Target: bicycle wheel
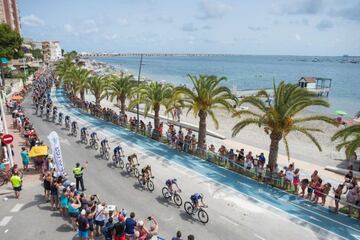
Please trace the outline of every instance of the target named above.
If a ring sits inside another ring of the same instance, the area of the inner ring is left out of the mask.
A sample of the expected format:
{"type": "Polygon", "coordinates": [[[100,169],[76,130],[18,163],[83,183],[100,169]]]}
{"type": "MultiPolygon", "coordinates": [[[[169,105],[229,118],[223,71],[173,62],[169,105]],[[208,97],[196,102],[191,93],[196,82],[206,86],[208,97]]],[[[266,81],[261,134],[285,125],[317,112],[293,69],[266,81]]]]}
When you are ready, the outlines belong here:
{"type": "Polygon", "coordinates": [[[130,164],[128,163],[126,163],[125,167],[127,172],[130,173],[131,171],[130,164]]]}
{"type": "Polygon", "coordinates": [[[134,168],[134,176],[138,178],[140,176],[139,172],[137,168],[134,168]]]}
{"type": "Polygon", "coordinates": [[[124,163],[122,159],[119,159],[119,166],[122,170],[124,167],[124,163]]]}
{"type": "Polygon", "coordinates": [[[88,141],[86,137],[84,139],[84,144],[87,145],[88,143],[88,141]]]}
{"type": "Polygon", "coordinates": [[[193,213],[193,207],[192,203],[191,203],[187,201],[186,203],[185,201],[184,207],[185,211],[190,215],[194,214],[193,213]]]}
{"type": "Polygon", "coordinates": [[[169,200],[171,197],[171,193],[170,195],[169,191],[167,187],[163,187],[162,189],[162,193],[165,199],[169,200]]]}
{"type": "Polygon", "coordinates": [[[205,224],[206,223],[210,220],[209,219],[207,212],[202,209],[201,208],[198,212],[198,217],[201,222],[205,224]]]}
{"type": "Polygon", "coordinates": [[[104,155],[106,159],[107,160],[111,159],[110,158],[109,152],[107,150],[104,154],[104,155]]]}
{"type": "Polygon", "coordinates": [[[147,187],[150,192],[154,191],[154,183],[150,180],[148,180],[147,185],[147,187]]]}
{"type": "Polygon", "coordinates": [[[182,204],[182,199],[180,195],[176,193],[174,195],[174,202],[179,208],[182,204]]]}
{"type": "Polygon", "coordinates": [[[143,185],[143,182],[142,175],[139,175],[137,178],[140,185],[143,185]]]}

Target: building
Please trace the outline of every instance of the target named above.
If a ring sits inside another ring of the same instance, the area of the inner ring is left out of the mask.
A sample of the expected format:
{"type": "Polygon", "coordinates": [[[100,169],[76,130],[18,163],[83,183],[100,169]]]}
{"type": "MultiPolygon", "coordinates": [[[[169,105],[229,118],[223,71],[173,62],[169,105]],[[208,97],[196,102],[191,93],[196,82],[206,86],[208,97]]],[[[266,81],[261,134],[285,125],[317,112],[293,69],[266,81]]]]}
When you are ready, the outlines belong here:
{"type": "Polygon", "coordinates": [[[327,78],[311,77],[303,77],[298,80],[298,86],[302,88],[305,88],[310,91],[315,93],[319,96],[328,96],[330,91],[332,79],[327,78]]]}
{"type": "Polygon", "coordinates": [[[58,41],[43,41],[42,43],[42,47],[44,62],[48,63],[54,61],[58,60],[62,58],[62,53],[60,45],[58,41]]]}
{"type": "Polygon", "coordinates": [[[0,22],[8,24],[12,29],[16,31],[20,34],[21,32],[20,26],[19,13],[16,0],[0,0],[0,22]]]}

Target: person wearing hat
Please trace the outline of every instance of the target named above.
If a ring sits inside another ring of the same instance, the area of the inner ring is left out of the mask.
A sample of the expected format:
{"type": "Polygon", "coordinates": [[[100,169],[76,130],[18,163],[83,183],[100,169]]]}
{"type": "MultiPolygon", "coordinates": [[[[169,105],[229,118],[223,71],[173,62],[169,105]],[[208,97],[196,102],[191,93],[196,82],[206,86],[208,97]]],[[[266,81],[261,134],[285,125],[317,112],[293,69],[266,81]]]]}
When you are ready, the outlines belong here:
{"type": "Polygon", "coordinates": [[[77,223],[76,221],[78,228],[78,235],[81,240],[87,240],[89,236],[89,223],[86,214],[86,210],[84,209],[82,209],[79,216],[77,218],[77,223]]]}
{"type": "Polygon", "coordinates": [[[81,185],[82,192],[83,191],[85,191],[84,183],[83,178],[83,171],[86,167],[88,163],[86,160],[86,165],[84,167],[79,164],[81,163],[76,163],[76,167],[74,168],[73,169],[73,173],[76,180],[76,189],[79,190],[79,185],[81,185]]]}

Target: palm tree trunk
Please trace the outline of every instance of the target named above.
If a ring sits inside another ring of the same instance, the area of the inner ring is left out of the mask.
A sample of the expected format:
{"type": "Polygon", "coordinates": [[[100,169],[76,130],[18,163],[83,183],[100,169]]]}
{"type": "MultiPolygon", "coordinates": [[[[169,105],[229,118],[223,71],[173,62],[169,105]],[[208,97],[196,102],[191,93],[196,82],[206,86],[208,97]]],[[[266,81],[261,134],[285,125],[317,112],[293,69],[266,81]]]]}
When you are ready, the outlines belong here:
{"type": "Polygon", "coordinates": [[[159,118],[160,107],[159,105],[155,105],[154,108],[154,124],[153,137],[155,140],[159,140],[160,136],[160,130],[159,132],[160,122],[160,116],[159,118]]]}
{"type": "Polygon", "coordinates": [[[126,96],[120,96],[120,103],[121,109],[121,113],[125,114],[125,109],[126,105],[125,107],[126,96]]]}
{"type": "Polygon", "coordinates": [[[197,145],[199,150],[203,150],[204,146],[204,143],[206,139],[206,121],[207,113],[205,111],[201,110],[200,110],[198,115],[200,119],[199,122],[199,130],[198,139],[198,143],[197,145]]]}
{"type": "Polygon", "coordinates": [[[82,101],[85,101],[85,91],[84,90],[80,90],[80,97],[82,101]]]}
{"type": "Polygon", "coordinates": [[[279,143],[282,138],[282,133],[280,132],[272,132],[270,135],[271,142],[270,146],[269,159],[269,164],[272,171],[275,170],[276,165],[277,163],[278,151],[279,147],[279,143]]]}
{"type": "Polygon", "coordinates": [[[100,96],[96,95],[95,96],[95,104],[98,106],[100,106],[100,96]]]}

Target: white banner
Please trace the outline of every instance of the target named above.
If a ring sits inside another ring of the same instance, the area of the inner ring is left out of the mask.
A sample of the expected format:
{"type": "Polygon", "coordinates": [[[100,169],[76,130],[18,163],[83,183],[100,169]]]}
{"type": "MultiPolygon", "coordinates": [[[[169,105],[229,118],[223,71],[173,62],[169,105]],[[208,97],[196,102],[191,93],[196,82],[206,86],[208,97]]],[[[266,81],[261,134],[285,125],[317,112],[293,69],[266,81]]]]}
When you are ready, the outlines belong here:
{"type": "Polygon", "coordinates": [[[57,133],[54,131],[53,130],[47,137],[50,142],[52,151],[55,168],[57,174],[63,176],[64,176],[64,165],[63,163],[61,151],[59,138],[57,133]]]}

